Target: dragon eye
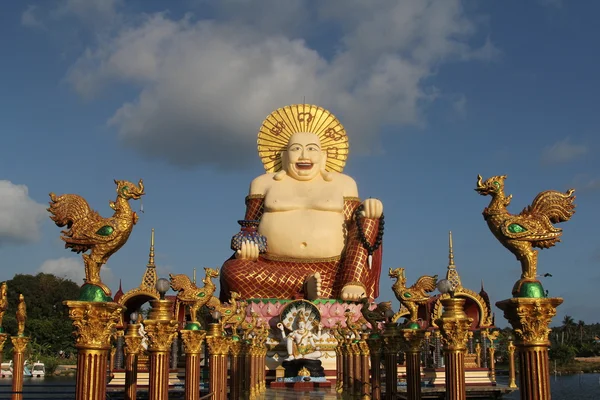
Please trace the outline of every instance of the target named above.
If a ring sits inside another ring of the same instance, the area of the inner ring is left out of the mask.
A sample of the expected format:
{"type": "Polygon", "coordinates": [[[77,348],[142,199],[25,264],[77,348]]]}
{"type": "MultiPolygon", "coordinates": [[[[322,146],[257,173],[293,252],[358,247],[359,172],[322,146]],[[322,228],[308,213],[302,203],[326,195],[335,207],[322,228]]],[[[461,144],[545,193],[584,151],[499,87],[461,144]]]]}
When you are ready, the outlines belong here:
{"type": "Polygon", "coordinates": [[[127,190],[129,189],[128,186],[125,186],[121,189],[121,192],[129,191],[127,190]]]}
{"type": "Polygon", "coordinates": [[[496,188],[500,188],[500,183],[496,181],[494,181],[493,184],[496,188]]]}

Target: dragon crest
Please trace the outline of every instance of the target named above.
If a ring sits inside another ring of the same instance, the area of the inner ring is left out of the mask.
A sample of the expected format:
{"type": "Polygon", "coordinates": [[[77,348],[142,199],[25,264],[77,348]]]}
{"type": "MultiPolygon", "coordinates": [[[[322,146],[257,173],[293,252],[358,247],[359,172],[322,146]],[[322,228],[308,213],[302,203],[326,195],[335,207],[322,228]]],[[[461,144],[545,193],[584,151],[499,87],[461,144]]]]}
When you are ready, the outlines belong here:
{"type": "Polygon", "coordinates": [[[526,207],[518,214],[510,214],[506,208],[512,200],[512,195],[506,196],[504,190],[504,182],[507,175],[493,176],[484,181],[482,177],[478,175],[476,190],[480,195],[493,197],[483,212],[483,216],[493,234],[507,249],[513,253],[520,262],[522,270],[521,278],[515,285],[513,289],[513,296],[519,296],[523,283],[530,282],[539,284],[537,277],[537,261],[538,251],[533,249],[533,247],[543,249],[552,247],[558,243],[563,230],[552,225],[570,220],[575,211],[574,197],[574,189],[569,189],[565,193],[553,190],[541,192],[536,196],[530,205],[526,207]]]}
{"type": "Polygon", "coordinates": [[[105,218],[91,208],[84,198],[75,194],[65,194],[58,196],[53,193],[49,194],[51,201],[48,210],[51,214],[50,218],[60,227],[68,228],[62,231],[61,239],[65,242],[65,247],[76,253],[84,253],[91,249],[89,254],[82,254],[85,266],[85,283],[101,287],[105,294],[109,297],[111,293],[107,286],[102,283],[100,276],[100,269],[108,260],[110,256],[119,250],[127,241],[138,218],[137,214],[130,208],[129,200],[138,200],[145,194],[143,182],[140,178],[137,185],[131,182],[122,180],[114,180],[116,185],[117,197],[115,201],[110,201],[109,206],[114,210],[113,217],[105,218]]]}
{"type": "Polygon", "coordinates": [[[218,277],[219,273],[218,269],[204,267],[206,275],[202,281],[205,287],[199,288],[194,284],[186,274],[176,274],[178,275],[169,274],[171,287],[174,291],[178,292],[177,297],[178,302],[189,307],[191,322],[198,323],[197,316],[197,311],[211,300],[216,287],[212,281],[212,279],[218,277]]]}
{"type": "Polygon", "coordinates": [[[404,306],[409,310],[408,322],[417,322],[418,318],[418,305],[425,305],[430,296],[427,294],[432,292],[436,289],[437,279],[437,275],[431,276],[421,276],[411,287],[407,288],[406,285],[405,268],[390,269],[389,272],[389,278],[396,278],[397,280],[392,287],[396,297],[400,302],[404,306]]]}

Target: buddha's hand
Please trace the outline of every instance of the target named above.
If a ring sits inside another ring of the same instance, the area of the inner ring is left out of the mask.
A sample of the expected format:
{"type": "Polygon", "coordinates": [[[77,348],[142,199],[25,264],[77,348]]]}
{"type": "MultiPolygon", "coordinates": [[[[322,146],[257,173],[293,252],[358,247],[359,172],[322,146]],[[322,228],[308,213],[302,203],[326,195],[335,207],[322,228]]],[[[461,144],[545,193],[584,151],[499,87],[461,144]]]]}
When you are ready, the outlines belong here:
{"type": "Polygon", "coordinates": [[[259,248],[257,244],[253,242],[247,241],[243,241],[240,249],[236,251],[235,256],[236,259],[255,261],[259,258],[259,248]]]}
{"type": "Polygon", "coordinates": [[[368,198],[363,203],[363,208],[362,213],[363,217],[373,219],[377,219],[381,217],[383,213],[383,205],[381,201],[373,198],[368,198]]]}

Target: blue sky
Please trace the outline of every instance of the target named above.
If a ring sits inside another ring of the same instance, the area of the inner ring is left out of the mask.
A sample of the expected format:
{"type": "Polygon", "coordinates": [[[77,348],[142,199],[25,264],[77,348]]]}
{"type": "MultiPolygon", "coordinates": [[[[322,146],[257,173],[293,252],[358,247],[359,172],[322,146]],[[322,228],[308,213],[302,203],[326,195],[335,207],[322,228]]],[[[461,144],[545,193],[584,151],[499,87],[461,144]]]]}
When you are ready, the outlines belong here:
{"type": "MultiPolygon", "coordinates": [[[[385,270],[405,266],[409,283],[424,274],[444,274],[447,266],[447,234],[453,230],[456,262],[465,286],[478,290],[482,279],[493,302],[507,298],[519,273],[519,263],[493,237],[480,214],[489,201],[473,192],[477,175],[507,174],[507,192],[514,195],[511,211],[517,213],[541,190],[576,188],[577,214],[563,227],[563,243],[540,254],[539,271],[553,274],[543,282],[552,295],[565,297],[555,323],[567,314],[587,322],[599,322],[594,296],[600,283],[600,245],[596,228],[600,193],[598,91],[597,67],[600,60],[596,40],[600,33],[596,20],[600,3],[551,0],[517,2],[438,0],[424,1],[294,0],[160,1],[124,0],[51,0],[4,3],[0,13],[0,128],[3,133],[0,162],[0,280],[43,270],[79,279],[84,275],[80,257],[63,249],[58,230],[45,211],[49,192],[82,194],[104,217],[112,214],[107,202],[115,197],[113,179],[145,180],[144,212],[127,245],[110,259],[103,277],[115,292],[120,278],[126,290],[138,285],[147,262],[150,228],[155,227],[158,272],[192,273],[193,267],[220,266],[230,255],[229,242],[244,214],[244,200],[250,180],[263,172],[254,144],[260,123],[273,109],[305,100],[333,111],[347,128],[351,153],[345,172],[356,179],[361,196],[381,198],[386,218],[381,300],[395,300],[385,270]]],[[[504,325],[499,309],[495,309],[498,325],[504,325]]]]}

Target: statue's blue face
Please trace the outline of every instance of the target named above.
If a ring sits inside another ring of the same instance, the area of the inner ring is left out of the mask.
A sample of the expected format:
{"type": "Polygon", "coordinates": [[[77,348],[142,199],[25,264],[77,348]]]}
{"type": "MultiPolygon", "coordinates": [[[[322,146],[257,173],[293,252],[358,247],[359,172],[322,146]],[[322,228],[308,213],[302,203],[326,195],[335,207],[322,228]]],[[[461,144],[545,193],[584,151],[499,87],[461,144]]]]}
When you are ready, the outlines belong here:
{"type": "Polygon", "coordinates": [[[318,136],[312,133],[300,132],[302,133],[296,133],[290,137],[284,167],[289,176],[302,181],[308,181],[314,179],[320,172],[322,166],[325,161],[318,136]]]}

